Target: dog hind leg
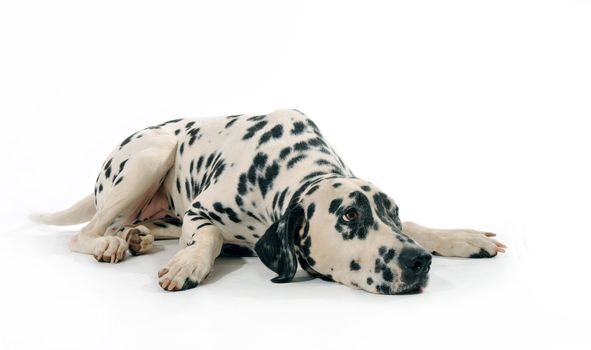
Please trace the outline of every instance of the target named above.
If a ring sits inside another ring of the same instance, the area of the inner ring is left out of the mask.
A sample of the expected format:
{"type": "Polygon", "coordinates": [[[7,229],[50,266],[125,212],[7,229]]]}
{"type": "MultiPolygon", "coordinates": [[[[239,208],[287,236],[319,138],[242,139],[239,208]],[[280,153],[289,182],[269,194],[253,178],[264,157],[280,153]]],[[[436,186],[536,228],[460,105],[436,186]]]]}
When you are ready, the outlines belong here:
{"type": "Polygon", "coordinates": [[[125,240],[116,235],[105,235],[111,225],[124,225],[133,222],[141,211],[143,207],[147,205],[158,190],[167,173],[174,163],[176,151],[177,139],[173,135],[161,132],[153,135],[146,135],[140,140],[134,140],[136,152],[130,154],[125,163],[125,167],[121,170],[109,191],[104,193],[96,213],[88,224],[70,240],[70,247],[72,251],[88,254],[93,254],[98,261],[116,263],[124,258],[129,245],[125,240]],[[136,150],[142,146],[141,150],[136,150]]]}

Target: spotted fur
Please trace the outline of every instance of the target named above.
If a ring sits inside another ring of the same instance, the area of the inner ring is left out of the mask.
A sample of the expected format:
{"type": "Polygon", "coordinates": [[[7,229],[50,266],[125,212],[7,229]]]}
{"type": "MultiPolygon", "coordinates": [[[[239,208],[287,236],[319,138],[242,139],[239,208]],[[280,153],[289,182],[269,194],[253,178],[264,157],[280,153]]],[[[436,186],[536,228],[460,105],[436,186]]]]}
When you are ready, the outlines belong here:
{"type": "Polygon", "coordinates": [[[434,230],[411,223],[401,223],[395,201],[369,182],[357,178],[323,137],[317,125],[297,110],[281,110],[265,115],[242,115],[205,119],[176,119],[135,132],[120,143],[101,166],[93,194],[66,211],[38,217],[46,223],[63,224],[86,220],[91,220],[71,242],[71,250],[92,254],[100,261],[116,262],[124,259],[128,249],[136,255],[151,249],[153,239],[179,237],[181,249],[159,273],[159,283],[166,291],[192,288],[202,283],[213,267],[215,258],[220,254],[250,256],[255,252],[263,263],[277,274],[273,282],[291,282],[299,265],[312,275],[375,293],[394,294],[419,290],[426,286],[432,253],[439,255],[473,257],[490,257],[505,248],[486,233],[469,230],[434,230]]]}

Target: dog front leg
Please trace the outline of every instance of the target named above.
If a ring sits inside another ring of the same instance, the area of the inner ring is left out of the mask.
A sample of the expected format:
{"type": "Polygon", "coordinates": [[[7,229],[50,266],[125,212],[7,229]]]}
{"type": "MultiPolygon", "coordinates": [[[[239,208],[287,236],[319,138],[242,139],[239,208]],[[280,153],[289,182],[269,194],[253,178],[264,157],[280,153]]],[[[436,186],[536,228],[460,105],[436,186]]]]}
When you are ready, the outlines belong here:
{"type": "Polygon", "coordinates": [[[496,234],[486,232],[468,229],[435,229],[422,226],[412,222],[402,222],[402,229],[403,233],[419,243],[424,248],[434,255],[454,257],[479,258],[491,257],[496,256],[498,252],[504,252],[506,247],[505,245],[492,238],[496,234]]]}
{"type": "Polygon", "coordinates": [[[220,254],[223,243],[223,237],[221,231],[214,225],[206,219],[199,219],[194,221],[187,218],[183,219],[182,233],[180,242],[183,247],[158,273],[160,287],[169,291],[176,291],[194,288],[204,280],[210,272],[216,258],[220,254]]]}

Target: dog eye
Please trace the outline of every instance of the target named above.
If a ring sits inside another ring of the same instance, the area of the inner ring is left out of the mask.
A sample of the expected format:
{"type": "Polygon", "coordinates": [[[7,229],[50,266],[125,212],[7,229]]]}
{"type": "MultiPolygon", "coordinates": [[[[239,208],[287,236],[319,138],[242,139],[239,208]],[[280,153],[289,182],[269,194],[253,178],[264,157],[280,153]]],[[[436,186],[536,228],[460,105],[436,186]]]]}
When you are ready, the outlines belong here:
{"type": "Polygon", "coordinates": [[[359,215],[356,209],[354,208],[350,208],[346,210],[342,217],[344,221],[349,222],[354,221],[358,219],[359,215]]]}

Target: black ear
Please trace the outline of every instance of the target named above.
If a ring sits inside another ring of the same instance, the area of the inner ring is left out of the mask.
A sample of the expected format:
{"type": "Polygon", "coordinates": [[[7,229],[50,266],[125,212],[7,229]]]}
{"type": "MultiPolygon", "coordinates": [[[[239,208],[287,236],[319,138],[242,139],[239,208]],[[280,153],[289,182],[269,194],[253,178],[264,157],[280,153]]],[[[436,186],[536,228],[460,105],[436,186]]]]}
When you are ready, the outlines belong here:
{"type": "Polygon", "coordinates": [[[271,280],[273,283],[284,283],[292,280],[297,270],[297,262],[294,244],[294,236],[301,227],[304,219],[304,211],[302,207],[298,205],[287,211],[285,215],[279,220],[274,223],[268,228],[263,236],[259,239],[254,248],[261,261],[269,268],[279,275],[271,280]]]}

